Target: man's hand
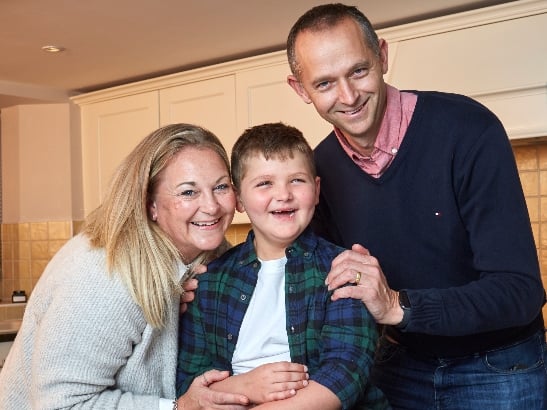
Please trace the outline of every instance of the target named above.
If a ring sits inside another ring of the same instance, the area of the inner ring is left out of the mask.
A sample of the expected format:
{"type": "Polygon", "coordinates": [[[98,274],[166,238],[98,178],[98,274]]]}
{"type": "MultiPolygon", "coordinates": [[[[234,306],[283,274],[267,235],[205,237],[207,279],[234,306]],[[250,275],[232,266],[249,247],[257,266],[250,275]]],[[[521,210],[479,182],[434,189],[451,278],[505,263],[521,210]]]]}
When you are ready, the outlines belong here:
{"type": "Polygon", "coordinates": [[[404,314],[398,302],[398,292],[390,288],[377,259],[373,257],[367,249],[360,245],[354,244],[351,250],[346,250],[335,258],[325,282],[330,290],[336,289],[333,294],[332,299],[348,298],[361,299],[371,314],[378,323],[382,324],[395,325],[400,323],[404,314]],[[342,286],[348,283],[352,283],[357,286],[342,286]]]}

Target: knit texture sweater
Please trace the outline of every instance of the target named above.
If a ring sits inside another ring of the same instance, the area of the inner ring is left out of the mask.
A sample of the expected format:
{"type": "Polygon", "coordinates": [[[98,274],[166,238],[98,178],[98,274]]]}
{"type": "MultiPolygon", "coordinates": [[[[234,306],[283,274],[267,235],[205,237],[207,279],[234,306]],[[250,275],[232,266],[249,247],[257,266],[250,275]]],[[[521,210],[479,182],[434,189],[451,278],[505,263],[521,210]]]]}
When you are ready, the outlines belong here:
{"type": "Polygon", "coordinates": [[[22,325],[0,374],[0,410],[77,408],[82,409],[114,409],[149,410],[158,409],[160,397],[175,399],[175,382],[179,300],[174,300],[171,315],[165,329],[153,329],[145,320],[141,308],[137,306],[120,281],[106,273],[105,249],[91,249],[85,236],[79,235],[69,241],[52,259],[29,298],[22,325]]]}
{"type": "Polygon", "coordinates": [[[541,309],[544,299],[535,246],[525,202],[512,150],[502,124],[490,111],[475,101],[464,96],[434,92],[415,92],[418,96],[414,114],[396,157],[382,176],[374,178],[363,172],[342,149],[333,132],[315,150],[318,173],[321,178],[321,194],[313,225],[318,233],[337,244],[347,248],[356,243],[364,245],[378,260],[391,287],[397,290],[406,289],[412,306],[411,320],[403,333],[390,326],[388,331],[398,342],[419,353],[436,356],[459,356],[494,348],[523,338],[543,327],[541,309]]]}

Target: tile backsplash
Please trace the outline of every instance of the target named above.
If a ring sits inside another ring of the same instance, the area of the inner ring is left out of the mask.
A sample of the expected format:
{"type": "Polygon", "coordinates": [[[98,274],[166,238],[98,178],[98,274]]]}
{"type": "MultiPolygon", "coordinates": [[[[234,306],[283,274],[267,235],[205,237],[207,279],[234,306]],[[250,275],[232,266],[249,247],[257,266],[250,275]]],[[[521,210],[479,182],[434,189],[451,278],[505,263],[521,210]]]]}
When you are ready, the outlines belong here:
{"type": "MultiPolygon", "coordinates": [[[[0,276],[0,297],[3,303],[10,303],[13,290],[25,290],[28,297],[46,265],[55,253],[81,226],[82,221],[52,221],[50,222],[35,222],[12,224],[2,224],[1,228],[2,250],[2,270],[0,276]]],[[[547,137],[513,141],[513,148],[529,212],[541,269],[544,286],[547,282],[547,137]]],[[[226,237],[233,245],[244,241],[250,228],[249,224],[231,225],[226,233],[226,237]]],[[[0,320],[8,314],[0,305],[0,320]]],[[[547,322],[547,306],[544,310],[544,316],[547,322]]],[[[16,311],[10,311],[10,316],[16,311]]]]}

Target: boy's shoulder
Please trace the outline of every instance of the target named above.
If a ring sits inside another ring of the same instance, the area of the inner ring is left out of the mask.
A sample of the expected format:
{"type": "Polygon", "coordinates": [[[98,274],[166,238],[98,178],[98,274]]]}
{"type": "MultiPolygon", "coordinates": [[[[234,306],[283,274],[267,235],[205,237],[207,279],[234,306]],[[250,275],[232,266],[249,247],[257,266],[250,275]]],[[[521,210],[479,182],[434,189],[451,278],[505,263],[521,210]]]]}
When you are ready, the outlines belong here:
{"type": "Polygon", "coordinates": [[[234,246],[230,248],[220,256],[212,260],[208,265],[208,270],[220,269],[224,266],[231,265],[240,261],[243,254],[244,254],[246,246],[246,242],[244,242],[234,246]]]}
{"type": "Polygon", "coordinates": [[[339,246],[327,240],[315,233],[311,227],[308,227],[299,237],[297,241],[304,249],[307,248],[315,252],[324,253],[335,256],[344,251],[346,249],[339,246]]]}

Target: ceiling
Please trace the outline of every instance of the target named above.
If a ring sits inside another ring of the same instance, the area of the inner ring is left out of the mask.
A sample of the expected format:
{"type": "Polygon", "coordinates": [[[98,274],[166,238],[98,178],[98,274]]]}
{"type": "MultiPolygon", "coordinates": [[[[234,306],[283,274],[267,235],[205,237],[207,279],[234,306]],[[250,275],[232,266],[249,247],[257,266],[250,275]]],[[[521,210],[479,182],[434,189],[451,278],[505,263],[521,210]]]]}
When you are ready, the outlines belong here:
{"type": "MultiPolygon", "coordinates": [[[[94,0],[89,1],[67,0],[0,0],[0,108],[21,104],[66,101],[67,96],[220,62],[284,49],[284,43],[290,27],[304,11],[322,2],[315,0],[94,0]],[[64,53],[49,54],[41,50],[42,46],[54,44],[65,47],[64,53]]],[[[435,1],[413,0],[354,0],[346,4],[356,5],[366,14],[377,29],[506,2],[511,0],[441,0],[435,1]]]]}

